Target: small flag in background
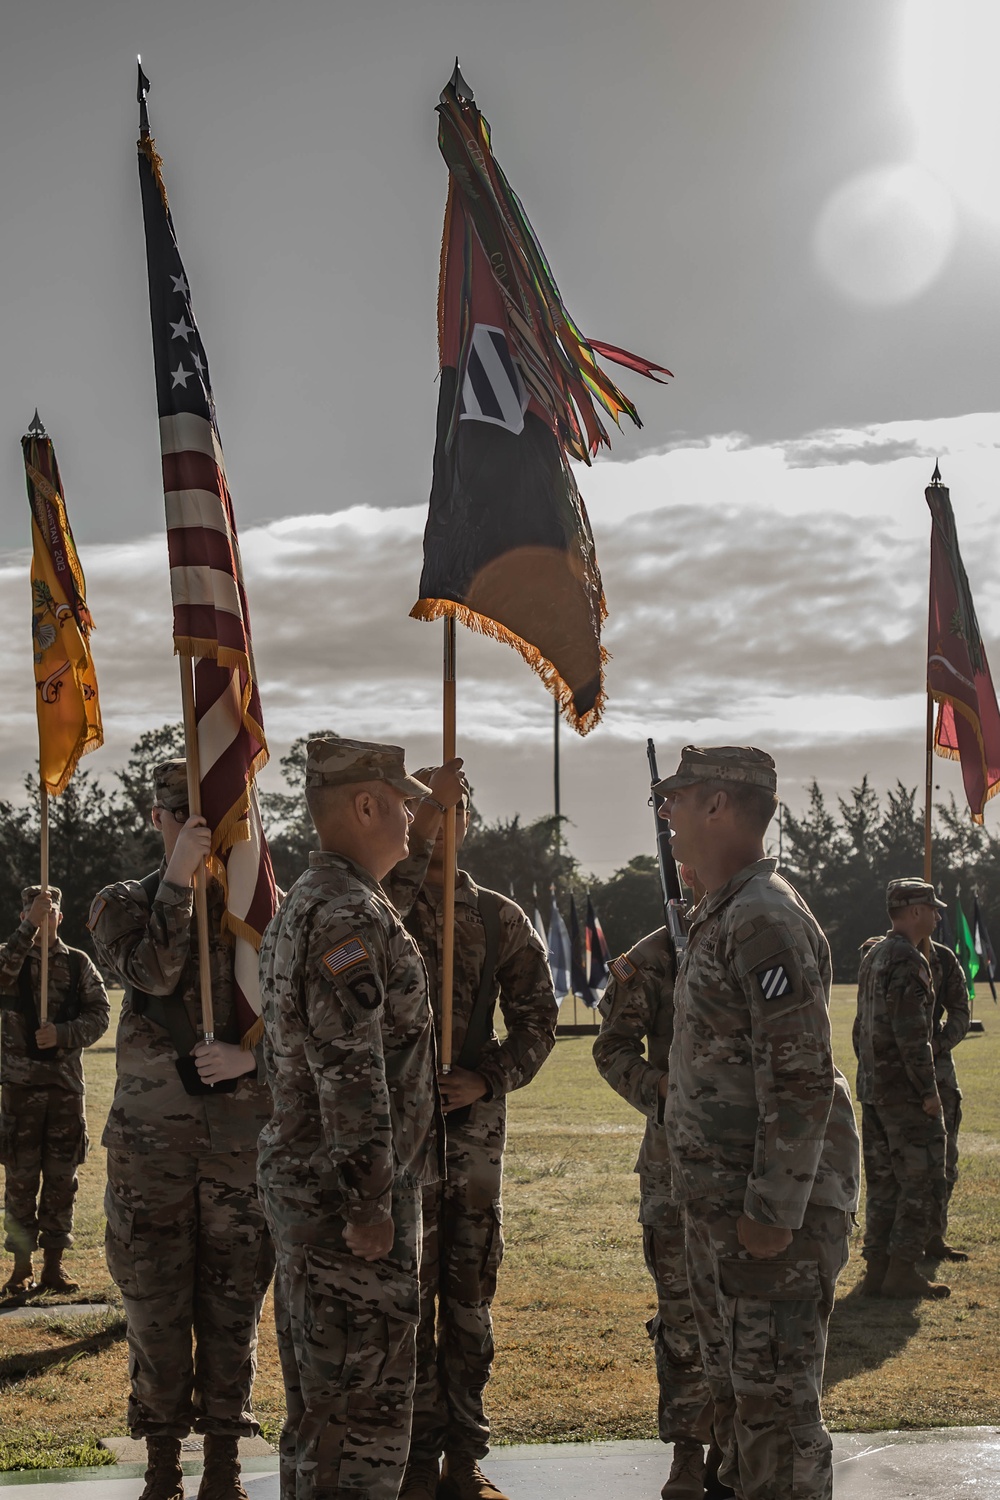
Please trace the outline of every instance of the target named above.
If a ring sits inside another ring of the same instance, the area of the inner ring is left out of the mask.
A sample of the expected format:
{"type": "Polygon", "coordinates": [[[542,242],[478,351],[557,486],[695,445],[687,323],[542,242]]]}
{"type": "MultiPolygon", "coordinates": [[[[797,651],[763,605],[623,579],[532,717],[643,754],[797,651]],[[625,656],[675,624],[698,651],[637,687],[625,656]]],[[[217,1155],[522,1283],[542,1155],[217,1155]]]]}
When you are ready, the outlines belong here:
{"type": "Polygon", "coordinates": [[[570,920],[571,986],[573,993],[583,1000],[588,1007],[593,1007],[596,1003],[589,987],[584,942],[584,933],[581,927],[575,901],[571,894],[570,901],[570,920]]]}
{"type": "Polygon", "coordinates": [[[532,924],[536,933],[544,946],[548,949],[548,938],[544,923],[536,900],[533,913],[532,924]]]}
{"type": "Polygon", "coordinates": [[[600,922],[588,893],[587,904],[586,941],[586,956],[587,982],[595,1005],[599,1002],[608,981],[610,954],[600,922]]]}
{"type": "Polygon", "coordinates": [[[68,784],[82,755],[101,747],[103,739],[97,680],[89,644],[93,622],[87,606],[85,581],[69,522],[54,448],[36,413],[30,429],[21,440],[31,515],[32,555],[31,569],[32,635],[39,742],[40,779],[48,795],[58,796],[68,784]]]}
{"type": "Polygon", "coordinates": [[[556,999],[560,1000],[572,991],[570,936],[565,923],[558,909],[553,891],[548,936],[548,958],[556,999]]]}
{"type": "Polygon", "coordinates": [[[959,897],[955,898],[955,925],[956,933],[955,950],[965,976],[970,999],[974,1001],[975,997],[974,982],[980,968],[980,961],[975,948],[972,934],[959,897]]]}
{"type": "Polygon", "coordinates": [[[974,948],[980,959],[980,973],[984,972],[990,985],[992,997],[997,1003],[997,993],[995,982],[997,971],[997,963],[994,949],[987,929],[977,893],[974,897],[974,905],[972,931],[974,948]]]}
{"type": "Polygon", "coordinates": [[[145,101],[149,85],[140,68],[141,135],[138,144],[173,610],[175,652],[194,659],[194,688],[203,814],[212,829],[211,869],[226,891],[223,926],[233,937],[237,1017],[244,1046],[253,1045],[262,1032],[257,956],[263,932],[277,908],[276,886],[260,817],[255,778],[268,759],[237,534],[205,351],[199,334],[162,177],[162,163],[148,130],[145,101]]]}

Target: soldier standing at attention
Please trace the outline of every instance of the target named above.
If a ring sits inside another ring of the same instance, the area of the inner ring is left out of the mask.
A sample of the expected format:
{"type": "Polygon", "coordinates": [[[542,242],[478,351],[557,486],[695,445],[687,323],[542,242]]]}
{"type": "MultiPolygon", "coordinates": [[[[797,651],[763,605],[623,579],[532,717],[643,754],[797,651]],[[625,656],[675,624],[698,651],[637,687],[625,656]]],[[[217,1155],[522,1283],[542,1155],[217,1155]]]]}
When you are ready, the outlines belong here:
{"type": "Polygon", "coordinates": [[[61,919],[61,892],[55,887],[29,886],[22,891],[21,923],[15,933],[0,949],[0,1008],[3,1012],[0,1069],[0,1163],[5,1167],[5,1245],[14,1255],[13,1271],[2,1289],[7,1296],[22,1296],[34,1290],[32,1254],[37,1245],[43,1249],[41,1288],[66,1293],[80,1290],[61,1268],[64,1251],[71,1247],[74,1204],[78,1187],[77,1168],[86,1158],[88,1143],[85,1114],[82,1049],[95,1043],[107,1031],[110,1011],[105,985],[87,954],[68,947],[57,937],[61,919]],[[47,918],[49,939],[48,1020],[39,1022],[41,929],[47,918]]]}
{"type": "Polygon", "coordinates": [[[938,901],[933,886],[915,877],[889,881],[886,900],[892,931],[865,951],[859,973],[854,1043],[858,1059],[857,1090],[861,1103],[866,1191],[866,1209],[863,1253],[867,1264],[861,1292],[891,1298],[948,1297],[949,1287],[932,1284],[915,1270],[930,1236],[942,1226],[945,1209],[945,1133],[931,1041],[934,1001],[931,970],[918,945],[932,935],[945,904],[938,901]]]}
{"type": "Polygon", "coordinates": [[[305,798],[321,844],[266,931],[261,953],[265,1059],[275,1107],[260,1140],[259,1181],[278,1256],[275,1314],[288,1411],[280,1442],[281,1500],[397,1500],[410,1434],[418,1315],[421,1191],[441,1174],[433,1025],[421,955],[378,883],[407,854],[411,799],[427,795],[429,788],[406,774],[401,748],[328,736],[308,741],[305,798]]]}
{"type": "Polygon", "coordinates": [[[238,1462],[238,1437],[259,1432],[251,1404],[260,1310],[273,1270],[273,1255],[256,1186],[257,1135],[271,1113],[269,1097],[253,1048],[242,1048],[234,1017],[233,946],[222,936],[223,888],[212,878],[207,887],[212,987],[217,1039],[197,1041],[201,1012],[196,923],[193,916],[193,880],[209,850],[211,831],[201,816],[189,816],[186,762],[171,759],[155,767],[152,822],[163,838],[164,858],[158,870],[143,880],[108,885],[94,898],[89,924],[101,962],[118,975],[125,989],[116,1045],[117,1087],[103,1137],[108,1165],[106,1253],[109,1270],[122,1295],[127,1316],[131,1388],[127,1421],[132,1435],[145,1437],[149,1459],[141,1500],[184,1500],[180,1442],[193,1429],[204,1434],[205,1467],[198,1500],[245,1500],[238,1462]],[[235,1091],[194,1095],[186,1092],[175,1061],[190,1050],[204,1084],[237,1078],[235,1091]]]}
{"type": "Polygon", "coordinates": [[[833,1061],[829,1014],[832,969],[828,942],[810,910],[764,855],[763,836],[777,805],[774,761],[753,747],[687,748],[676,773],[653,787],[664,796],[674,858],[694,866],[708,893],[691,915],[688,944],[677,976],[665,1115],[674,1199],[683,1205],[689,1285],[723,1458],[719,1476],[745,1500],[829,1500],[833,1493],[832,1444],[821,1413],[822,1375],[836,1280],[848,1257],[849,1221],[858,1201],[859,1147],[850,1092],[833,1061]]]}
{"type": "MultiPolygon", "coordinates": [[[[661,1491],[664,1500],[720,1500],[735,1493],[717,1480],[722,1455],[712,1436],[713,1403],[702,1365],[698,1334],[688,1287],[682,1210],[671,1198],[670,1164],[663,1115],[668,1079],[667,1065],[673,1032],[674,991],[677,969],[676,949],[669,931],[663,926],[610,964],[610,978],[601,1003],[603,1021],[592,1051],[599,1073],[616,1091],[646,1117],[646,1127],[636,1167],[640,1182],[640,1213],[645,1263],[657,1290],[657,1314],[646,1326],[653,1344],[659,1390],[658,1427],[660,1440],[674,1445],[671,1472],[661,1491]]],[[[680,876],[700,900],[704,893],[691,866],[684,866],[680,876]]]]}
{"type": "MultiPolygon", "coordinates": [[[[490,1428],[483,1398],[495,1353],[491,1312],[503,1250],[501,1194],[507,1094],[531,1082],[554,1046],[557,1011],[546,952],[525,912],[510,898],[478,886],[461,868],[456,875],[453,1010],[453,1068],[438,1080],[445,1119],[446,1179],[424,1190],[424,1233],[413,1430],[401,1500],[506,1500],[501,1491],[480,1471],[479,1462],[489,1451],[490,1428]],[[492,1020],[498,1002],[507,1035],[500,1042],[492,1020]]],[[[418,945],[426,967],[436,1026],[440,1029],[440,978],[443,924],[442,889],[444,874],[443,814],[446,806],[456,806],[456,852],[461,849],[469,824],[469,791],[457,761],[417,772],[432,793],[419,807],[411,833],[409,857],[386,878],[386,890],[418,945]]]]}
{"type": "Polygon", "coordinates": [[[967,1035],[971,1021],[968,989],[964,974],[955,952],[942,943],[931,941],[931,965],[935,996],[932,1039],[938,1093],[941,1100],[946,1140],[945,1171],[945,1192],[941,1216],[935,1232],[925,1247],[925,1257],[936,1260],[967,1261],[968,1255],[948,1244],[946,1239],[949,1205],[958,1176],[958,1135],[962,1116],[961,1103],[962,1099],[952,1051],[967,1035]]]}

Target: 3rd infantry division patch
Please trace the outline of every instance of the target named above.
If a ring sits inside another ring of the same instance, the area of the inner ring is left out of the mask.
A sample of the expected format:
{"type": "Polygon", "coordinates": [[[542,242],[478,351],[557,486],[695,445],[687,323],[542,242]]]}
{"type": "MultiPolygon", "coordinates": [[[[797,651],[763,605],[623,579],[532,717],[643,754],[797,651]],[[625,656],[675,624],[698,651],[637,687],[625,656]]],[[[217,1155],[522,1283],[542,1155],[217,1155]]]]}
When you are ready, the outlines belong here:
{"type": "Polygon", "coordinates": [[[362,940],[358,938],[351,938],[336,946],[323,956],[322,962],[332,976],[336,976],[348,969],[362,963],[371,964],[371,955],[362,940]]]}
{"type": "Polygon", "coordinates": [[[781,997],[789,993],[792,987],[791,980],[784,966],[776,965],[757,972],[756,977],[760,983],[764,999],[771,1000],[781,997]]]}

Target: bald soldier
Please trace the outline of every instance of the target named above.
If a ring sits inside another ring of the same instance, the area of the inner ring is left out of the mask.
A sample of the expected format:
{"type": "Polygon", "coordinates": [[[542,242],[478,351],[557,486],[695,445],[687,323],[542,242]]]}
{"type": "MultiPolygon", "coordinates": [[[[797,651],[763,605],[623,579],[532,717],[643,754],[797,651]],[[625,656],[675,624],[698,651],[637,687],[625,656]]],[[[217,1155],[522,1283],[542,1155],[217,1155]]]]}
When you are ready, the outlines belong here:
{"type": "Polygon", "coordinates": [[[170,759],[154,768],[152,821],[163,841],[161,866],[142,880],[109,884],[94,898],[89,924],[101,963],[117,975],[125,990],[116,1042],[117,1084],[102,1143],[107,1147],[106,1254],[110,1273],[123,1296],[130,1354],[129,1431],[145,1439],[149,1461],[141,1500],[184,1500],[181,1442],[193,1430],[204,1434],[205,1467],[198,1500],[245,1500],[238,1459],[238,1438],[259,1432],[251,1402],[261,1306],[273,1269],[273,1255],[256,1186],[256,1138],[271,1113],[257,1052],[241,1038],[235,1011],[234,948],[222,931],[224,892],[214,877],[207,882],[210,966],[216,1041],[202,1038],[197,926],[193,912],[193,882],[209,850],[211,832],[204,818],[189,813],[186,762],[170,759]],[[224,1085],[218,1092],[188,1093],[177,1061],[192,1056],[200,1085],[224,1085]]]}
{"type": "Polygon", "coordinates": [[[866,1185],[863,1294],[891,1298],[946,1298],[950,1288],[931,1282],[915,1269],[932,1234],[941,1229],[946,1209],[945,1132],[932,1045],[934,994],[931,970],[920,946],[931,937],[944,906],[931,884],[914,877],[889,881],[886,897],[891,932],[866,948],[860,967],[854,1041],[858,1060],[857,1093],[862,1106],[862,1131],[866,1185]]]}
{"type": "Polygon", "coordinates": [[[440,1140],[433,1025],[420,953],[379,883],[407,853],[411,799],[427,796],[429,788],[408,775],[398,747],[329,736],[308,741],[305,799],[321,845],[267,929],[261,952],[265,1060],[275,1108],[260,1140],[260,1185],[279,1260],[274,1311],[288,1408],[280,1442],[281,1500],[396,1500],[409,1444],[414,1381],[422,1191],[440,1177],[440,1140]]]}
{"type": "MultiPolygon", "coordinates": [[[[653,1345],[658,1383],[658,1429],[660,1440],[673,1445],[671,1472],[661,1490],[663,1500],[720,1500],[734,1491],[717,1480],[722,1454],[712,1435],[713,1405],[702,1365],[697,1329],[688,1286],[682,1209],[672,1201],[669,1155],[663,1117],[668,1081],[668,1059],[672,1036],[677,959],[674,941],[665,926],[647,936],[610,964],[610,978],[601,1003],[603,1021],[592,1051],[599,1072],[616,1091],[645,1116],[646,1125],[637,1165],[644,1258],[656,1290],[658,1312],[646,1327],[653,1345]]],[[[703,892],[692,867],[684,866],[680,874],[699,900],[703,892]]]]}
{"type": "Polygon", "coordinates": [[[63,1253],[73,1245],[72,1227],[79,1168],[88,1150],[82,1049],[95,1043],[108,1029],[110,1011],[104,983],[88,955],[63,943],[57,934],[62,918],[60,889],[35,885],[21,891],[21,924],[0,950],[0,1162],[5,1168],[5,1244],[15,1257],[12,1272],[2,1291],[9,1296],[21,1296],[35,1289],[31,1256],[37,1245],[43,1250],[42,1288],[67,1294],[80,1288],[62,1269],[63,1253]],[[41,956],[42,931],[47,922],[49,950],[47,1020],[40,1022],[41,956]]]}
{"type": "Polygon", "coordinates": [[[675,859],[694,865],[707,893],[690,916],[689,940],[677,976],[664,1122],[670,1156],[673,1195],[684,1211],[688,1278],[723,1461],[719,1477],[746,1500],[829,1500],[833,1493],[832,1443],[822,1418],[821,1395],[828,1327],[838,1275],[847,1261],[850,1218],[858,1203],[859,1145],[849,1088],[833,1062],[829,1013],[832,971],[828,943],[813,914],[764,853],[763,838],[777,805],[775,767],[770,755],[750,747],[687,748],[675,774],[658,783],[675,859]]]}

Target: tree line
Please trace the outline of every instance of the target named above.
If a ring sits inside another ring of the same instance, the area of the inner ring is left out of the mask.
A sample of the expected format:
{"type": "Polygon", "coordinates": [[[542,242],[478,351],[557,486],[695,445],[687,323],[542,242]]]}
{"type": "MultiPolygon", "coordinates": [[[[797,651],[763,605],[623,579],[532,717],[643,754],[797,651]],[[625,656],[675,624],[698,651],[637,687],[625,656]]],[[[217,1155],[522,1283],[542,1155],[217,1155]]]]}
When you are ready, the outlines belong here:
{"type": "MultiPolygon", "coordinates": [[[[923,813],[915,791],[899,783],[882,799],[865,779],[831,807],[814,781],[805,811],[798,817],[783,809],[780,867],[810,905],[830,938],[837,981],[850,983],[856,978],[859,948],[866,938],[886,928],[884,885],[894,876],[923,873],[923,813]]],[[[150,823],[152,766],[165,758],[184,754],[182,725],[171,723],[141,735],[108,785],[80,769],[61,796],[50,801],[50,881],[64,890],[62,935],[69,944],[91,951],[86,922],[93,893],[112,880],[140,878],[158,865],[162,846],[150,823]]],[[[517,815],[487,823],[476,813],[473,788],[473,814],[461,862],[477,882],[512,896],[531,914],[536,905],[548,925],[553,890],[565,918],[572,895],[582,916],[588,893],[594,901],[612,954],[625,950],[664,921],[655,855],[641,851],[604,881],[588,875],[571,851],[572,824],[552,816],[525,822],[517,815]]],[[[974,888],[988,917],[997,909],[994,927],[1000,930],[1000,837],[973,825],[953,800],[935,807],[934,879],[950,904],[958,887],[970,908],[974,888]]],[[[280,761],[285,790],[261,792],[262,813],[279,886],[287,889],[306,866],[315,841],[303,800],[305,740],[300,738],[280,761]]],[[[0,801],[0,898],[11,932],[16,925],[22,887],[38,881],[40,813],[36,778],[27,777],[24,802],[0,801]]],[[[772,824],[770,853],[778,854],[777,827],[772,824]]]]}

